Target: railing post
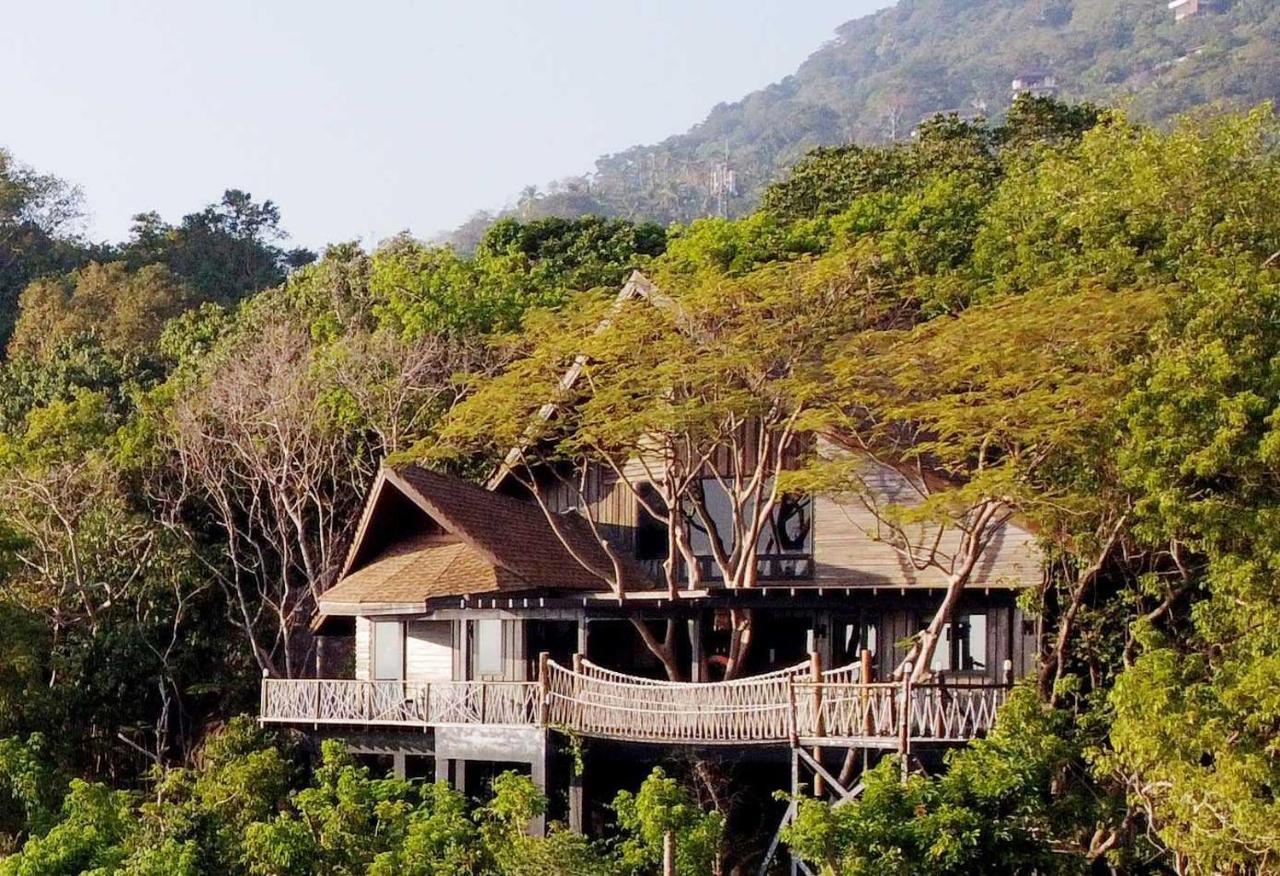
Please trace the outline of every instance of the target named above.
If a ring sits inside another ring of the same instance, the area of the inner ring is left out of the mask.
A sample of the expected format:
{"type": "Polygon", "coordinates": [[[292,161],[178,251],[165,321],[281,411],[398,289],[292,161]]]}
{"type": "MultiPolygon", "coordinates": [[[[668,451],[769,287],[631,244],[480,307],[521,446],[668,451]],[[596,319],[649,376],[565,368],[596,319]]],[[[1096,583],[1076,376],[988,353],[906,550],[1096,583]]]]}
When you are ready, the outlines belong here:
{"type": "Polygon", "coordinates": [[[936,679],[936,686],[933,692],[936,699],[936,710],[933,717],[933,736],[940,738],[946,738],[946,730],[945,711],[949,705],[945,688],[945,673],[939,672],[936,679]]]}
{"type": "Polygon", "coordinates": [[[581,676],[583,671],[584,655],[579,652],[575,652],[572,657],[572,667],[574,675],[573,682],[573,704],[566,721],[575,729],[581,729],[584,725],[585,709],[581,701],[581,676]]]}
{"type": "Polygon", "coordinates": [[[260,719],[267,717],[267,709],[268,697],[267,693],[268,681],[270,676],[268,668],[262,668],[262,680],[260,690],[260,706],[259,715],[260,719]]]}
{"type": "Polygon", "coordinates": [[[794,682],[794,677],[788,674],[786,684],[787,682],[789,729],[789,737],[790,743],[793,749],[798,747],[797,704],[794,682]]]}
{"type": "Polygon", "coordinates": [[[320,679],[313,680],[314,687],[313,718],[315,722],[314,729],[318,729],[318,719],[320,718],[321,684],[320,679]]]}
{"type": "Polygon", "coordinates": [[[899,742],[898,746],[902,779],[905,781],[909,773],[908,763],[910,752],[912,678],[913,666],[910,661],[906,661],[903,666],[901,693],[902,704],[899,719],[899,742]]]}
{"type": "MultiPolygon", "coordinates": [[[[822,665],[820,652],[812,651],[810,655],[810,675],[815,686],[812,699],[813,718],[815,734],[819,737],[825,736],[825,723],[822,705],[823,696],[822,681],[822,665]]],[[[821,799],[826,794],[825,781],[820,773],[815,778],[814,788],[815,796],[821,799]]],[[[822,753],[822,746],[814,746],[813,757],[817,762],[821,763],[822,753]]]]}
{"type": "Polygon", "coordinates": [[[539,654],[538,670],[539,700],[539,725],[545,727],[548,722],[548,714],[550,697],[549,692],[549,653],[544,651],[539,654]]]}
{"type": "Polygon", "coordinates": [[[864,735],[869,738],[874,735],[874,717],[872,709],[876,708],[873,698],[873,690],[871,686],[873,682],[873,670],[872,655],[870,649],[862,648],[860,654],[860,681],[863,687],[861,694],[861,700],[863,708],[863,727],[864,735]]]}

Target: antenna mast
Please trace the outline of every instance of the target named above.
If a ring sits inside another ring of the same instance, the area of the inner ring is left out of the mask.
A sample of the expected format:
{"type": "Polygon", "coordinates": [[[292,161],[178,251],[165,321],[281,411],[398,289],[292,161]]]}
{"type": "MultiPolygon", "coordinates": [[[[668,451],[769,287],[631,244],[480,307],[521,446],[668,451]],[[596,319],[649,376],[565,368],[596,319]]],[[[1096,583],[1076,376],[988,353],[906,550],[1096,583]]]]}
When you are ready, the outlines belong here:
{"type": "Polygon", "coordinates": [[[724,145],[724,159],[713,168],[710,180],[710,193],[716,204],[716,214],[721,218],[727,218],[729,198],[738,194],[736,186],[736,175],[729,162],[729,146],[726,138],[724,145]]]}

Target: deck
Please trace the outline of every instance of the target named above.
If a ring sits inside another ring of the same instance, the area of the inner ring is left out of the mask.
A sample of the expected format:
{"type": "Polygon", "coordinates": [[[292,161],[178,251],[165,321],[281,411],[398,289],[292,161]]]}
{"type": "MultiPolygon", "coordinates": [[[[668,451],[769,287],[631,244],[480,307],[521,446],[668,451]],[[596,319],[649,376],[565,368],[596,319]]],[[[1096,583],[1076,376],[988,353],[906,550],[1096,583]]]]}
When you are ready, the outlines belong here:
{"type": "Polygon", "coordinates": [[[896,748],[917,743],[959,743],[985,734],[993,725],[998,708],[1006,700],[1010,685],[981,680],[869,683],[858,679],[858,665],[814,673],[808,663],[764,675],[718,683],[677,683],[634,677],[576,660],[573,670],[544,659],[535,682],[477,681],[387,681],[263,679],[259,717],[261,722],[321,726],[429,728],[451,726],[525,727],[551,729],[582,737],[657,744],[716,745],[839,745],[896,748]]]}

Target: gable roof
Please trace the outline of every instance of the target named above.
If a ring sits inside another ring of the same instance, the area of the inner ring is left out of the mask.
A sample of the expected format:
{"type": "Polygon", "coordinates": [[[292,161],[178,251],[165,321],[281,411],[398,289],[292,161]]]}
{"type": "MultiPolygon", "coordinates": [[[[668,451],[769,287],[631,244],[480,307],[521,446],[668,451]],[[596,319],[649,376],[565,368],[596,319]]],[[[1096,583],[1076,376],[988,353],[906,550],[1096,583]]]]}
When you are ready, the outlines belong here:
{"type": "MultiPolygon", "coordinates": [[[[352,606],[375,604],[421,605],[429,599],[498,592],[564,591],[609,592],[614,564],[595,537],[588,522],[572,511],[559,517],[554,529],[540,507],[416,465],[382,469],[370,495],[338,583],[320,597],[321,609],[327,613],[349,613],[352,606]],[[386,490],[397,490],[429,519],[430,524],[367,555],[378,524],[377,509],[386,490]]],[[[637,565],[625,559],[621,563],[625,588],[641,590],[652,588],[653,583],[637,565]]]]}
{"type": "MultiPolygon", "coordinates": [[[[672,303],[645,274],[638,270],[633,270],[627,281],[619,291],[608,315],[604,317],[596,328],[596,332],[604,331],[624,304],[633,300],[648,301],[660,306],[670,306],[672,303]]],[[[501,486],[513,469],[520,465],[522,454],[527,445],[523,442],[508,451],[502,462],[486,482],[487,489],[494,490],[501,486]]],[[[577,383],[587,363],[586,355],[579,355],[561,378],[559,384],[561,392],[570,389],[577,383]]],[[[547,402],[536,412],[536,418],[544,423],[556,413],[558,405],[553,402],[547,402]]]]}
{"type": "Polygon", "coordinates": [[[464,581],[469,593],[491,593],[512,582],[511,576],[491,564],[469,544],[452,535],[440,534],[415,537],[393,544],[370,562],[346,577],[323,594],[322,601],[329,610],[342,606],[354,609],[379,605],[423,604],[431,598],[457,595],[457,585],[464,581]]]}

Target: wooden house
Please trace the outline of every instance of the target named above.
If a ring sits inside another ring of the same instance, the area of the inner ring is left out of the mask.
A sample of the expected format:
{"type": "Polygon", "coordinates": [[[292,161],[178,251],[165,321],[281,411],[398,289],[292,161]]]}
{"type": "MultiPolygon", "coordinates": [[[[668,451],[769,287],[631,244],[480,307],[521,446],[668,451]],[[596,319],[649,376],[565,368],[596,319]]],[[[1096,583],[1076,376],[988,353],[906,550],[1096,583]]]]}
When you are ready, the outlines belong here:
{"type": "MultiPolygon", "coordinates": [[[[1000,527],[984,554],[933,658],[927,684],[895,676],[910,637],[932,618],[948,582],[939,571],[920,571],[877,534],[878,521],[864,497],[815,496],[781,504],[756,549],[758,579],[752,588],[726,588],[711,573],[672,592],[653,572],[668,558],[668,534],[615,474],[589,471],[588,510],[547,484],[539,502],[501,471],[484,487],[410,465],[383,470],[372,487],[340,580],[320,600],[316,632],[354,642],[354,662],[337,678],[263,679],[261,720],[339,735],[357,751],[389,755],[398,772],[440,777],[477,792],[483,776],[517,764],[566,801],[568,822],[582,830],[592,771],[613,757],[652,764],[676,747],[790,759],[794,785],[803,769],[838,797],[856,792],[832,760],[849,751],[901,751],[958,744],[987,731],[1013,677],[1031,671],[1037,651],[1035,628],[1017,607],[1017,593],[1042,581],[1041,560],[1033,535],[1010,520],[1000,527]],[[638,633],[636,622],[674,622],[684,633],[679,657],[689,680],[672,682],[638,633]],[[727,616],[746,607],[756,613],[746,673],[721,681],[715,669],[728,647],[727,616]],[[586,779],[565,762],[569,740],[576,746],[599,744],[586,779]],[[584,514],[609,531],[610,557],[584,514]],[[625,585],[621,593],[606,579],[619,576],[625,585]]],[[[910,475],[870,463],[866,479],[885,502],[910,502],[910,475]]]]}

